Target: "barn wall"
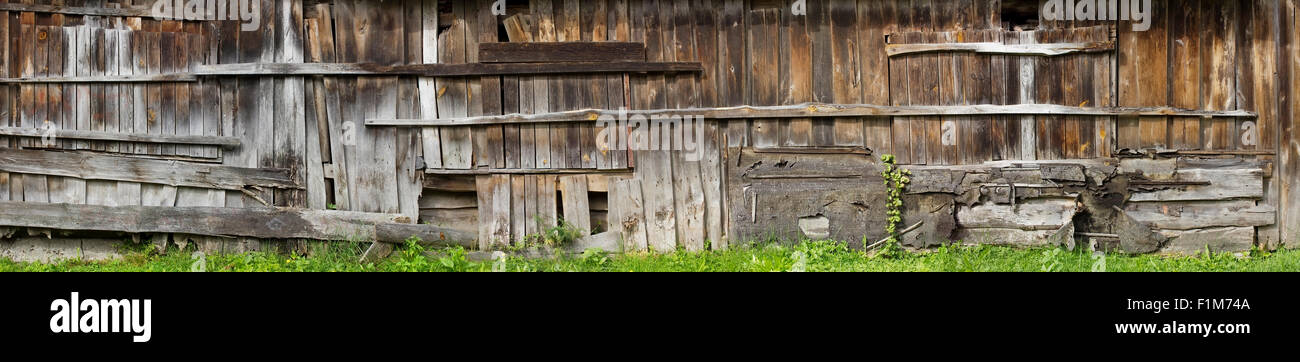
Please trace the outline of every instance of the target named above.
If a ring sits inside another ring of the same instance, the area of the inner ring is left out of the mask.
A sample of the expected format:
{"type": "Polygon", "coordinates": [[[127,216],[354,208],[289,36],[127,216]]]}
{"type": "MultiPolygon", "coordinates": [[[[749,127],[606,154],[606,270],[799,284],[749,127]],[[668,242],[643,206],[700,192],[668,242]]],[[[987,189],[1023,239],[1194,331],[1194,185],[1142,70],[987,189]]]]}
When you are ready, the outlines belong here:
{"type": "MultiPolygon", "coordinates": [[[[924,1],[806,1],[806,14],[796,15],[789,0],[543,0],[506,2],[505,15],[494,14],[491,0],[444,1],[428,0],[263,0],[259,30],[242,32],[237,21],[178,21],[136,16],[84,15],[45,10],[0,12],[6,78],[178,74],[204,65],[246,63],[371,63],[381,65],[479,62],[478,44],[500,42],[643,42],[647,61],[699,62],[704,71],[455,77],[254,75],[201,77],[193,82],[8,83],[0,88],[1,126],[40,130],[47,120],[61,129],[164,136],[196,135],[237,139],[237,148],[206,144],[60,139],[51,147],[36,137],[3,137],[0,146],[31,159],[66,163],[73,153],[119,168],[162,159],[190,172],[163,177],[102,176],[0,164],[0,199],[20,202],[128,206],[325,209],[393,215],[479,235],[480,248],[520,242],[564,220],[591,233],[612,230],[625,237],[625,249],[700,250],[769,236],[828,237],[857,242],[883,237],[878,156],[889,153],[922,174],[910,190],[905,224],[930,219],[907,243],[926,247],[926,238],[1020,240],[1033,246],[1057,241],[1067,226],[1084,233],[1119,234],[1121,215],[1098,216],[1066,207],[1122,178],[1149,186],[1115,188],[1130,201],[1094,203],[1122,208],[1152,233],[1170,239],[1209,232],[1243,235],[1267,248],[1295,238],[1300,209],[1293,192],[1300,150],[1294,124],[1297,63],[1295,0],[1232,2],[1197,0],[1156,2],[1152,29],[1134,32],[1127,23],[1042,21],[1033,29],[1002,19],[1003,4],[996,0],[924,1]],[[1080,107],[1155,106],[1258,113],[1255,117],[1144,117],[980,115],[772,118],[707,121],[700,130],[702,157],[696,160],[679,152],[603,149],[599,129],[590,122],[530,123],[464,127],[393,127],[364,125],[374,119],[448,119],[517,113],[536,114],[591,108],[649,110],[701,107],[794,105],[807,102],[912,106],[1051,104],[1080,107]],[[1014,44],[1110,41],[1116,50],[1047,57],[940,52],[889,56],[889,44],[996,42],[1014,44]],[[194,182],[211,165],[238,176],[261,170],[292,181],[293,187],[194,182]],[[1171,215],[1225,215],[1244,210],[1258,212],[1248,221],[1174,226],[1153,221],[1171,215]],[[1241,184],[1202,184],[1205,173],[1244,174],[1241,184]],[[1020,224],[991,222],[1008,211],[1020,224]],[[1018,214],[1025,205],[1052,217],[1018,214]]],[[[123,234],[157,240],[194,241],[210,249],[243,250],[261,247],[256,237],[224,238],[157,232],[123,234]]],[[[51,0],[34,2],[80,8],[144,9],[151,1],[51,0]]]]}

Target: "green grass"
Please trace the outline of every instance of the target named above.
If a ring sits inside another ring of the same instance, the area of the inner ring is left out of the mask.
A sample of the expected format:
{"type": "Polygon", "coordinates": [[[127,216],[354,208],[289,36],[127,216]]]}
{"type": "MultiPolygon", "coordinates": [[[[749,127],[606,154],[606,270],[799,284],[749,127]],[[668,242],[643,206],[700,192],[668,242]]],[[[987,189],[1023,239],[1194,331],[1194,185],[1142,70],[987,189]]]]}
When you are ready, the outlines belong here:
{"type": "Polygon", "coordinates": [[[921,253],[892,253],[887,256],[871,256],[846,248],[843,243],[820,241],[787,246],[775,244],[754,244],[725,251],[691,253],[611,255],[591,251],[578,256],[549,259],[509,258],[503,262],[470,262],[461,248],[427,251],[417,246],[400,248],[389,258],[381,262],[363,264],[356,262],[365,244],[343,243],[315,243],[310,257],[255,252],[227,255],[207,255],[200,259],[190,252],[171,251],[165,255],[156,254],[146,247],[134,246],[124,247],[125,257],[109,261],[66,260],[55,263],[20,263],[0,258],[0,272],[91,272],[95,271],[138,272],[162,271],[185,272],[200,268],[215,272],[360,272],[383,271],[453,272],[466,271],[527,271],[556,272],[581,271],[666,271],[773,272],[802,270],[811,272],[834,271],[1073,271],[1088,272],[1095,268],[1110,272],[1131,271],[1300,271],[1300,250],[1272,252],[1252,252],[1248,257],[1237,257],[1230,254],[1204,254],[1193,257],[1135,256],[1105,255],[1103,269],[1099,258],[1089,253],[1052,249],[1026,249],[986,246],[947,246],[921,253]]]}

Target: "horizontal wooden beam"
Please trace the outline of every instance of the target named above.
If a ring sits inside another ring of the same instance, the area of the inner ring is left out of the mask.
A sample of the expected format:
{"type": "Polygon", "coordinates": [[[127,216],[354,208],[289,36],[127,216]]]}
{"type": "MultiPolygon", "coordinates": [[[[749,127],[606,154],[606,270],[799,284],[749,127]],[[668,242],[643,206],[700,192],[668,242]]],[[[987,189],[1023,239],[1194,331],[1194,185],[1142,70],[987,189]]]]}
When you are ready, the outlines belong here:
{"type": "Polygon", "coordinates": [[[32,137],[42,137],[51,136],[56,139],[72,139],[150,143],[200,145],[220,146],[227,149],[238,147],[241,143],[238,138],[217,136],[156,135],[152,134],[106,132],[100,131],[66,130],[67,129],[54,130],[52,134],[47,135],[45,130],[36,128],[0,127],[0,135],[9,136],[32,137]]]}
{"type": "Polygon", "coordinates": [[[82,7],[55,5],[29,4],[11,3],[0,3],[0,11],[25,12],[51,13],[75,15],[108,16],[133,17],[153,17],[151,8],[143,7],[110,8],[106,7],[82,7]]]}
{"type": "Polygon", "coordinates": [[[176,233],[207,236],[348,241],[373,241],[376,224],[409,223],[409,217],[396,214],[364,213],[360,212],[277,208],[177,207],[159,206],[118,206],[0,201],[0,226],[23,227],[77,231],[99,231],[137,233],[176,233]]]}
{"type": "Polygon", "coordinates": [[[631,169],[571,169],[568,168],[564,169],[426,169],[425,174],[448,175],[482,175],[505,174],[583,174],[606,173],[622,173],[631,172],[631,169]]]}
{"type": "Polygon", "coordinates": [[[170,73],[166,74],[136,75],[104,76],[49,77],[11,78],[0,78],[0,84],[54,83],[128,83],[151,82],[194,82],[199,79],[193,74],[189,73],[170,73]]]}
{"type": "Polygon", "coordinates": [[[290,189],[302,188],[287,169],[260,168],[250,168],[115,156],[68,152],[19,149],[8,149],[0,153],[0,172],[72,177],[88,180],[125,181],[212,189],[243,190],[247,187],[260,187],[290,189]]]}
{"type": "Polygon", "coordinates": [[[504,42],[502,43],[480,43],[478,50],[478,60],[483,63],[541,63],[564,62],[643,62],[647,59],[644,43],[627,42],[504,42]]]}
{"type": "Polygon", "coordinates": [[[438,247],[446,247],[461,246],[467,249],[477,248],[477,234],[445,228],[427,224],[380,224],[375,226],[375,241],[396,244],[402,244],[408,239],[414,237],[419,238],[420,245],[428,245],[438,247]]]}
{"type": "Polygon", "coordinates": [[[1068,43],[1018,44],[986,43],[947,43],[925,44],[890,44],[886,45],[887,54],[892,57],[901,55],[938,52],[972,52],[978,54],[1007,55],[1042,56],[1055,56],[1078,53],[1105,52],[1115,50],[1115,42],[1104,42],[1068,43]]]}
{"type": "Polygon", "coordinates": [[[1238,110],[1218,111],[1192,110],[1167,107],[1079,107],[1044,104],[935,106],[886,106],[862,104],[841,104],[805,103],[795,105],[773,106],[744,106],[709,108],[693,108],[650,110],[610,110],[588,109],[559,112],[532,114],[516,114],[436,119],[366,119],[366,125],[377,126],[452,126],[574,122],[591,122],[607,116],[609,120],[628,119],[633,116],[669,118],[673,117],[696,116],[709,120],[757,118],[869,117],[884,116],[961,116],[1000,115],[1064,115],[1087,116],[1175,116],[1198,117],[1256,117],[1256,113],[1238,110]]]}
{"type": "Polygon", "coordinates": [[[203,76],[302,75],[403,75],[435,77],[498,75],[562,74],[575,73],[640,73],[663,72],[703,72],[702,64],[698,62],[567,62],[563,63],[488,63],[381,65],[366,63],[251,63],[200,65],[193,74],[203,76]]]}

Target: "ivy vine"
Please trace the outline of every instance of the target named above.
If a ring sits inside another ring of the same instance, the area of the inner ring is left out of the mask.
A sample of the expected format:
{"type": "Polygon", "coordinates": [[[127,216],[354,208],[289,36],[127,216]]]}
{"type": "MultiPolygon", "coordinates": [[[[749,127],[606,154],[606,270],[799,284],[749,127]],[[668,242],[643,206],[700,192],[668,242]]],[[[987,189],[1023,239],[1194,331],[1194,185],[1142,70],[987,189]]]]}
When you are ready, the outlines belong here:
{"type": "Polygon", "coordinates": [[[884,185],[888,191],[887,208],[887,221],[885,229],[887,236],[886,243],[882,245],[881,254],[891,254],[898,249],[898,244],[900,237],[898,228],[902,221],[902,213],[904,189],[910,181],[910,171],[897,166],[894,154],[884,154],[881,159],[885,169],[881,173],[884,185]]]}

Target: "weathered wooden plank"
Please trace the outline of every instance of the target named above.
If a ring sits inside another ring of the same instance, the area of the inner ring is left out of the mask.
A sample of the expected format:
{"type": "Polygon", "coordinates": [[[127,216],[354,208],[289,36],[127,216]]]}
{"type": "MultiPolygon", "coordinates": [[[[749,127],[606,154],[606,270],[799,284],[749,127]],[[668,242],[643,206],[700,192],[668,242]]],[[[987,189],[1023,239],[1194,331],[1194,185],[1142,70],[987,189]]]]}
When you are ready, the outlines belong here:
{"type": "MultiPolygon", "coordinates": [[[[450,169],[465,169],[472,168],[473,156],[473,146],[471,139],[471,131],[468,127],[440,128],[442,167],[450,169]]],[[[438,117],[462,117],[468,115],[468,85],[463,78],[440,78],[435,80],[437,85],[438,117]]],[[[449,29],[438,35],[438,63],[447,64],[460,64],[465,62],[465,24],[463,18],[453,19],[449,29]]]]}
{"type": "Polygon", "coordinates": [[[424,224],[379,223],[375,225],[375,241],[397,244],[403,244],[409,239],[415,238],[421,245],[437,247],[453,247],[458,246],[469,249],[477,247],[475,234],[470,233],[455,229],[424,224]]]}
{"type": "Polygon", "coordinates": [[[1006,44],[995,42],[954,43],[914,44],[886,44],[886,51],[890,57],[912,54],[937,52],[942,53],[968,53],[998,55],[1036,56],[1058,56],[1082,53],[1109,52],[1115,50],[1115,43],[1108,41],[1096,42],[1041,43],[1037,44],[1006,44]]]}
{"type": "Polygon", "coordinates": [[[1276,222],[1276,210],[1273,206],[1257,205],[1255,201],[1248,200],[1225,201],[1161,202],[1138,202],[1130,203],[1125,206],[1126,213],[1135,219],[1155,229],[1176,230],[1186,230],[1216,227],[1248,226],[1253,227],[1272,225],[1276,222]]]}
{"type": "MultiPolygon", "coordinates": [[[[1278,12],[1283,15],[1279,39],[1279,48],[1281,52],[1278,69],[1278,89],[1291,95],[1289,101],[1279,104],[1278,125],[1278,146],[1279,150],[1277,180],[1300,180],[1300,126],[1293,117],[1300,113],[1300,102],[1294,96],[1300,93],[1300,77],[1296,68],[1300,66],[1300,47],[1297,43],[1296,35],[1300,30],[1300,3],[1295,0],[1286,0],[1280,7],[1284,10],[1278,12]]],[[[1281,231],[1281,239],[1286,246],[1293,247],[1300,245],[1300,195],[1298,195],[1296,181],[1281,181],[1279,187],[1279,223],[1281,231]]]]}
{"type": "Polygon", "coordinates": [[[672,252],[676,250],[676,240],[677,230],[671,173],[671,164],[669,151],[639,151],[636,156],[638,166],[635,170],[637,179],[642,181],[647,224],[646,228],[649,248],[653,252],[672,252]]]}
{"type": "Polygon", "coordinates": [[[79,6],[70,6],[58,4],[5,3],[0,3],[0,11],[43,13],[75,15],[97,16],[120,17],[150,17],[154,16],[150,6],[111,7],[79,6]]]}
{"type": "Polygon", "coordinates": [[[192,73],[196,76],[257,76],[274,75],[278,76],[299,75],[376,75],[396,76],[401,75],[435,77],[556,74],[599,73],[683,73],[704,71],[700,62],[566,62],[562,63],[486,63],[378,65],[371,63],[308,63],[298,64],[276,63],[246,63],[203,65],[192,73]]]}
{"type": "Polygon", "coordinates": [[[569,42],[535,43],[480,43],[478,49],[480,63],[544,63],[567,62],[645,62],[645,44],[633,42],[584,42],[571,41],[569,42]]]}
{"type": "MultiPolygon", "coordinates": [[[[504,129],[500,126],[475,127],[474,140],[476,144],[479,165],[485,165],[495,169],[505,168],[504,129]]],[[[481,115],[497,115],[502,114],[502,80],[500,76],[484,76],[476,79],[471,77],[471,86],[478,84],[478,90],[472,91],[471,100],[471,116],[475,109],[479,110],[481,115]],[[475,96],[479,98],[474,102],[475,96]]],[[[498,41],[498,23],[497,18],[492,11],[492,1],[480,0],[476,6],[472,16],[476,18],[473,24],[477,27],[468,29],[477,36],[475,45],[494,43],[498,41]]],[[[467,55],[467,62],[477,62],[479,58],[477,53],[467,55]]],[[[466,46],[472,52],[475,47],[466,46]]]]}
{"type": "Polygon", "coordinates": [[[275,208],[177,207],[76,205],[72,204],[40,204],[0,202],[0,225],[23,227],[35,227],[77,231],[107,231],[137,233],[176,233],[214,236],[286,239],[293,238],[347,241],[373,240],[375,224],[411,222],[405,216],[390,214],[275,208]]]}
{"type": "Polygon", "coordinates": [[[700,174],[700,162],[688,160],[684,152],[671,152],[672,164],[671,170],[677,233],[678,246],[687,251],[694,252],[705,250],[706,231],[704,186],[700,174]]]}
{"type": "Polygon", "coordinates": [[[510,223],[511,237],[510,241],[516,245],[522,245],[528,234],[528,224],[535,223],[529,217],[528,187],[527,182],[531,181],[534,183],[532,187],[534,201],[535,203],[535,177],[528,175],[510,175],[510,181],[511,197],[509,219],[510,223]]]}
{"type": "MultiPolygon", "coordinates": [[[[861,76],[863,71],[860,56],[861,41],[858,37],[857,3],[853,1],[832,1],[829,8],[830,27],[826,31],[830,32],[831,40],[829,44],[832,49],[832,100],[837,103],[862,103],[862,85],[861,76]]],[[[858,118],[835,118],[832,124],[832,141],[834,146],[851,146],[864,145],[862,120],[858,118]]]]}
{"type": "Polygon", "coordinates": [[[1175,172],[1175,177],[1170,181],[1209,182],[1209,185],[1193,185],[1148,192],[1142,192],[1136,191],[1131,194],[1129,201],[1184,201],[1207,200],[1222,200],[1242,198],[1258,199],[1263,197],[1264,193],[1263,184],[1263,170],[1257,169],[1182,169],[1175,172]]]}
{"type": "Polygon", "coordinates": [[[1014,206],[988,203],[975,205],[959,205],[956,216],[957,222],[961,227],[976,228],[995,228],[1029,230],[1056,230],[1070,222],[1076,210],[1076,201],[1072,198],[1049,198],[1045,199],[1033,199],[1018,203],[1014,206]]]}
{"type": "Polygon", "coordinates": [[[619,231],[622,236],[624,250],[630,252],[643,252],[648,250],[646,228],[646,222],[643,205],[641,181],[636,179],[615,181],[610,194],[611,222],[610,229],[619,231]]]}
{"type": "MultiPolygon", "coordinates": [[[[238,138],[219,136],[193,135],[156,135],[137,133],[125,133],[101,131],[90,131],[59,129],[54,131],[53,137],[60,139],[92,140],[147,143],[183,144],[220,146],[226,148],[233,148],[238,147],[242,144],[238,138]]],[[[44,131],[40,129],[9,127],[0,127],[0,135],[39,138],[44,135],[44,131]]]]}
{"type": "Polygon", "coordinates": [[[639,116],[649,118],[653,115],[666,118],[698,115],[707,120],[757,118],[861,117],[887,116],[900,117],[980,116],[999,115],[1121,116],[1161,116],[1253,118],[1258,114],[1250,111],[1238,110],[1211,111],[1183,109],[1171,107],[1083,107],[1047,104],[983,105],[964,105],[942,106],[935,105],[891,106],[856,104],[803,103],[794,105],[768,106],[746,106],[674,109],[628,110],[621,113],[617,110],[587,109],[529,114],[511,114],[495,116],[460,117],[433,119],[366,119],[367,126],[421,126],[482,125],[527,123],[593,122],[602,117],[639,116]]]}
{"type": "Polygon", "coordinates": [[[1205,229],[1182,231],[1162,231],[1161,234],[1169,237],[1169,241],[1158,252],[1162,254],[1170,254],[1190,256],[1208,251],[1213,253],[1232,252],[1247,252],[1254,246],[1256,231],[1253,227],[1226,227],[1220,228],[1205,229]]]}
{"type": "Polygon", "coordinates": [[[197,82],[199,78],[193,74],[185,73],[172,73],[168,74],[140,75],[115,75],[93,76],[54,76],[32,77],[6,78],[0,78],[0,84],[38,84],[61,83],[170,83],[174,82],[185,83],[197,82]]]}
{"type": "Polygon", "coordinates": [[[510,176],[506,175],[495,175],[489,176],[491,179],[492,190],[491,201],[492,204],[490,208],[491,216],[487,221],[489,226],[490,236],[488,243],[492,248],[507,247],[510,245],[511,231],[511,222],[510,217],[512,212],[511,201],[512,201],[510,176]]]}
{"type": "MultiPolygon", "coordinates": [[[[778,58],[773,56],[780,49],[778,32],[779,10],[770,8],[766,9],[752,9],[747,15],[747,28],[749,32],[747,55],[751,61],[748,67],[750,93],[748,97],[753,104],[764,106],[772,106],[780,103],[779,73],[771,71],[778,68],[778,58]]],[[[758,148],[776,147],[781,144],[780,121],[773,119],[761,118],[753,120],[752,145],[758,148]]]]}
{"type": "Polygon", "coordinates": [[[564,211],[564,221],[571,225],[575,228],[581,230],[582,235],[590,235],[592,230],[591,215],[589,204],[589,200],[586,177],[581,175],[574,176],[559,176],[560,190],[562,197],[562,208],[564,211]]]}
{"type": "Polygon", "coordinates": [[[72,177],[88,180],[121,181],[140,182],[165,185],[242,190],[249,186],[276,188],[300,188],[299,183],[288,175],[285,169],[259,169],[212,165],[116,156],[99,155],[86,153],[25,150],[12,150],[0,155],[0,171],[72,177]]]}

